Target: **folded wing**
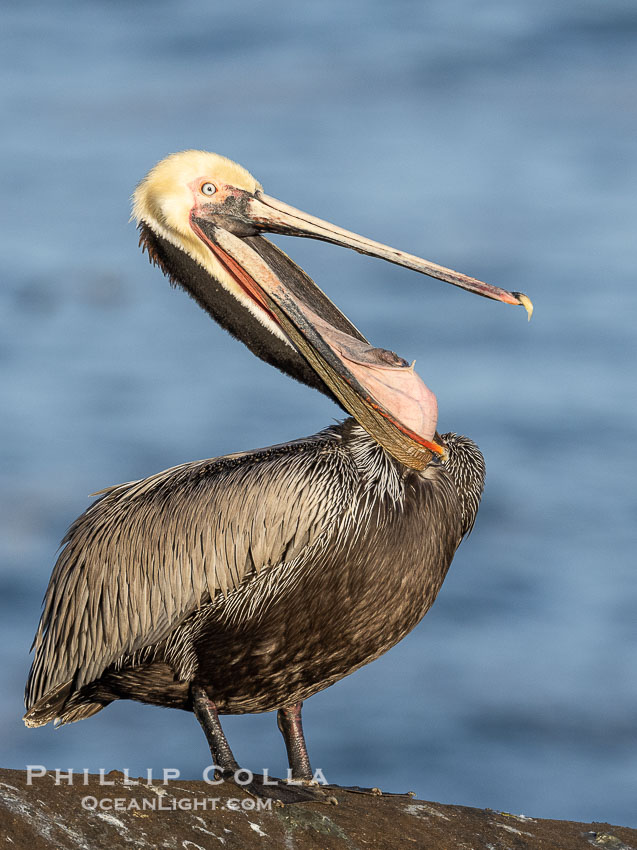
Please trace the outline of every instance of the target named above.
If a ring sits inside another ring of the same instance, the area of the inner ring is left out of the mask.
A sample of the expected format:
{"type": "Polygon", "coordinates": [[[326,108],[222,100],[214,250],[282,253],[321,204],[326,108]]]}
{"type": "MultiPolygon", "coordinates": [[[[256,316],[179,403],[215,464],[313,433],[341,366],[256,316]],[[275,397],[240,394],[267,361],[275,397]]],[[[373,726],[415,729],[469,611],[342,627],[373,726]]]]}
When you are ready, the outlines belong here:
{"type": "Polygon", "coordinates": [[[352,501],[356,486],[356,472],[348,466],[347,454],[339,450],[340,436],[334,428],[313,437],[267,449],[180,465],[146,479],[111,487],[70,527],[47,590],[42,618],[34,641],[35,655],[24,698],[28,709],[34,708],[32,720],[39,716],[36,705],[63,688],[66,697],[99,677],[108,667],[138,650],[162,641],[199,606],[220,594],[229,595],[251,580],[260,572],[293,560],[327,531],[352,501]]]}

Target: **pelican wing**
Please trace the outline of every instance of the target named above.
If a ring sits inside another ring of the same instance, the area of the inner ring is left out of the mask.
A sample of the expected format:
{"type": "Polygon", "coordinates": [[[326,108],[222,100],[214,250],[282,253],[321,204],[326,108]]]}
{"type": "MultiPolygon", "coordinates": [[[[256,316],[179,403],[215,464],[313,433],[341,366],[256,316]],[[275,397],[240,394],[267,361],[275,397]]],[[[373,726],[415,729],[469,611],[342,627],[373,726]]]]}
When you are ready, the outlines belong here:
{"type": "Polygon", "coordinates": [[[110,665],[142,648],[159,642],[203,603],[222,594],[231,594],[261,571],[295,559],[326,532],[351,501],[355,486],[354,470],[348,469],[345,453],[337,450],[341,434],[335,429],[328,429],[317,436],[271,448],[184,464],[146,479],[111,487],[70,527],[46,593],[43,613],[34,642],[36,653],[26,689],[27,709],[64,686],[73,691],[98,678],[110,665]]]}

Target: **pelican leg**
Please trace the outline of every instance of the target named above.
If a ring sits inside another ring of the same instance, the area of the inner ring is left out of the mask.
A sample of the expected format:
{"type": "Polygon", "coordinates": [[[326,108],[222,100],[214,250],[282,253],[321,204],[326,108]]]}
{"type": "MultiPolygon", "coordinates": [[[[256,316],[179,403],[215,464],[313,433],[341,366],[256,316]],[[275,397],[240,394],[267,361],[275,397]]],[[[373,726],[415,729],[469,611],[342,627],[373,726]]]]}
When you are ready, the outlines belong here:
{"type": "Polygon", "coordinates": [[[284,738],[287,752],[289,765],[292,771],[292,778],[296,780],[311,781],[313,776],[303,732],[301,713],[303,703],[299,702],[291,706],[280,708],[277,713],[277,725],[284,738]]]}
{"type": "Polygon", "coordinates": [[[194,713],[202,727],[209,745],[214,764],[224,773],[234,774],[240,768],[234,757],[220,723],[216,706],[208,696],[205,690],[201,686],[193,685],[191,689],[194,713]]]}
{"type": "MultiPolygon", "coordinates": [[[[219,770],[223,778],[232,780],[237,771],[241,770],[233,755],[220,723],[216,706],[202,687],[193,685],[191,691],[194,712],[203,729],[209,744],[214,764],[219,770]]],[[[289,786],[280,780],[269,778],[267,783],[261,774],[253,774],[252,782],[240,785],[245,791],[254,797],[273,800],[279,804],[314,801],[326,802],[323,794],[317,789],[289,786]]],[[[309,765],[301,730],[299,734],[308,769],[309,765]]],[[[298,727],[300,731],[300,704],[298,710],[298,727]]]]}

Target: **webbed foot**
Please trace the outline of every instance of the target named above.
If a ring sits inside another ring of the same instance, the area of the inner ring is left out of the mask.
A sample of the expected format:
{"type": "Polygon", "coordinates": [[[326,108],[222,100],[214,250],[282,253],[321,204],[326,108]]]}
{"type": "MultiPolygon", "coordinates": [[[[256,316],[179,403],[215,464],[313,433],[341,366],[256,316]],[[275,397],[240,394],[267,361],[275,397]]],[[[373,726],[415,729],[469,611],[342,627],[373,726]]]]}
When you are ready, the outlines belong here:
{"type": "Polygon", "coordinates": [[[377,787],[367,788],[363,788],[359,786],[346,786],[331,785],[327,786],[323,786],[324,791],[328,793],[330,788],[335,792],[344,791],[344,792],[374,796],[378,796],[405,797],[412,798],[416,796],[416,792],[412,791],[404,792],[386,792],[377,787]]]}
{"type": "Polygon", "coordinates": [[[290,782],[274,777],[267,777],[267,781],[264,781],[264,776],[260,774],[254,774],[252,780],[249,784],[240,786],[249,794],[259,799],[269,799],[274,800],[276,804],[286,805],[291,803],[312,802],[319,802],[325,804],[339,804],[333,795],[325,791],[326,787],[313,782],[290,782]]]}

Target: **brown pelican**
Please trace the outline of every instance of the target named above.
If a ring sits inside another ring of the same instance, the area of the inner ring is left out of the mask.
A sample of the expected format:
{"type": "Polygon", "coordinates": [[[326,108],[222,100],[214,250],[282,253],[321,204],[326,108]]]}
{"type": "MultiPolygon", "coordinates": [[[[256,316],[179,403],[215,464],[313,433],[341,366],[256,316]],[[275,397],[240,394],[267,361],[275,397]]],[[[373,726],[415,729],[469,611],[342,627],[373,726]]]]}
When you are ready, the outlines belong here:
{"type": "Polygon", "coordinates": [[[458,545],[474,524],[484,483],[484,459],[472,440],[454,433],[437,434],[437,400],[406,361],[392,352],[373,347],[300,268],[260,233],[268,232],[309,237],[348,247],[433,276],[492,299],[532,308],[527,296],[502,290],[352,233],[272,199],[244,168],[220,156],[198,150],[171,155],[153,168],[135,190],[133,212],[141,231],[140,244],[173,283],[185,289],[214,319],[262,359],[334,399],[351,417],[310,437],[280,445],[181,465],[141,480],[110,487],[72,524],[51,577],[35,642],[35,656],[26,688],[26,725],[63,724],[91,716],[118,698],[193,711],[204,729],[215,765],[229,774],[238,768],[219,721],[219,715],[277,711],[293,778],[305,781],[313,777],[301,726],[301,702],[386,652],[420,621],[434,601],[458,545]]]}

